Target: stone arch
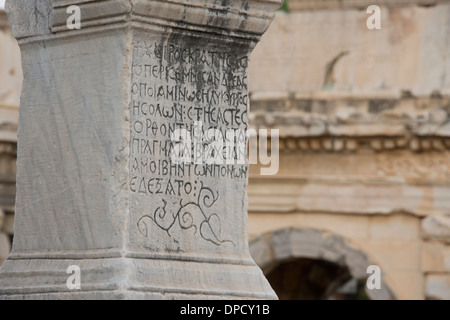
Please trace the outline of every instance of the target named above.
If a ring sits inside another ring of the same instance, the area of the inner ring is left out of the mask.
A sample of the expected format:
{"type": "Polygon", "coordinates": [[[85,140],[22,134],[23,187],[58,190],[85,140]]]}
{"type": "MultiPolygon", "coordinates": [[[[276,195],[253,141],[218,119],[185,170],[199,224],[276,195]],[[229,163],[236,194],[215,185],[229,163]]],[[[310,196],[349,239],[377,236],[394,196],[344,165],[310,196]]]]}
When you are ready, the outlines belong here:
{"type": "MultiPolygon", "coordinates": [[[[278,230],[261,235],[255,238],[250,241],[250,251],[253,258],[260,268],[266,273],[273,269],[278,265],[286,261],[291,261],[297,259],[311,259],[328,262],[335,264],[342,267],[346,267],[353,278],[366,281],[368,276],[367,271],[368,266],[376,264],[372,262],[364,252],[353,247],[349,243],[344,237],[315,229],[299,228],[290,228],[278,230]]],[[[380,290],[366,290],[366,294],[373,300],[391,300],[396,299],[394,294],[386,283],[382,274],[382,285],[380,290]]]]}

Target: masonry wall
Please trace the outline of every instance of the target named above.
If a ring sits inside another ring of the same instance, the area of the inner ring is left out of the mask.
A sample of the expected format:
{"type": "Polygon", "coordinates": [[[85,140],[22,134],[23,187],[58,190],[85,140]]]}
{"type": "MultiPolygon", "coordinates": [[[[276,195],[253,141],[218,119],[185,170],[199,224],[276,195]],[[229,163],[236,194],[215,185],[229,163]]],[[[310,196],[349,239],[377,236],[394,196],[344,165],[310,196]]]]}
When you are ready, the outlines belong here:
{"type": "Polygon", "coordinates": [[[253,54],[250,75],[252,98],[252,127],[280,129],[281,141],[280,171],[277,175],[264,177],[254,167],[249,189],[250,207],[250,234],[252,238],[278,230],[312,228],[343,236],[354,247],[362,250],[383,270],[387,284],[398,299],[450,299],[450,170],[450,124],[449,120],[450,104],[450,44],[449,38],[450,2],[392,1],[381,2],[382,30],[369,30],[366,26],[368,1],[310,1],[290,0],[291,13],[279,13],[271,28],[253,54]]]}

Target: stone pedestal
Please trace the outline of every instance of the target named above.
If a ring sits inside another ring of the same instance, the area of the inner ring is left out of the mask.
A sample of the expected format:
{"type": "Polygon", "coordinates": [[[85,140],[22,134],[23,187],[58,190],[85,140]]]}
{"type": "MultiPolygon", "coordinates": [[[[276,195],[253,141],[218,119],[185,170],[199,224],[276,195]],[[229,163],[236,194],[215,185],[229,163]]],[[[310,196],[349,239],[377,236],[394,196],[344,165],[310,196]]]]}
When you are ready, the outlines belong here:
{"type": "Polygon", "coordinates": [[[75,1],[81,11],[81,29],[68,30],[67,23],[69,2],[60,0],[46,1],[13,0],[6,5],[15,35],[21,45],[24,76],[19,125],[16,220],[13,250],[0,272],[0,294],[2,298],[174,299],[181,298],[277,298],[249,254],[247,240],[247,196],[248,168],[246,164],[174,163],[170,155],[176,144],[172,141],[177,129],[204,136],[210,130],[246,130],[248,106],[247,71],[249,54],[269,25],[281,0],[218,1],[192,0],[165,1],[137,0],[75,1]],[[65,272],[73,264],[81,270],[81,290],[70,290],[66,284],[69,275],[65,272]]]}

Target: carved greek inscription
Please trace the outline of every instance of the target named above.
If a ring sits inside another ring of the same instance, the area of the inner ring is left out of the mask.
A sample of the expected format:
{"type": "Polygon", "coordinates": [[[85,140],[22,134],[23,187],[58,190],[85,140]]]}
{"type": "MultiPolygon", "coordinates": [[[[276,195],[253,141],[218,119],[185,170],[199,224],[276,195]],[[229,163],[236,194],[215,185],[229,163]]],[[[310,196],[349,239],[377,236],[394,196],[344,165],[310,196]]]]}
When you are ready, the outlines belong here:
{"type": "Polygon", "coordinates": [[[248,103],[247,74],[248,58],[237,54],[231,50],[222,50],[209,46],[163,43],[144,40],[134,42],[131,91],[130,176],[129,185],[133,200],[143,210],[136,224],[140,236],[148,239],[151,247],[152,231],[156,228],[174,242],[177,252],[184,250],[185,232],[215,246],[229,245],[235,246],[234,242],[223,237],[222,233],[229,234],[222,222],[226,211],[228,201],[244,201],[244,191],[249,169],[246,164],[246,138],[248,103]],[[222,195],[222,189],[228,183],[242,185],[232,194],[222,195]],[[181,155],[182,161],[174,161],[173,153],[181,155]]]}

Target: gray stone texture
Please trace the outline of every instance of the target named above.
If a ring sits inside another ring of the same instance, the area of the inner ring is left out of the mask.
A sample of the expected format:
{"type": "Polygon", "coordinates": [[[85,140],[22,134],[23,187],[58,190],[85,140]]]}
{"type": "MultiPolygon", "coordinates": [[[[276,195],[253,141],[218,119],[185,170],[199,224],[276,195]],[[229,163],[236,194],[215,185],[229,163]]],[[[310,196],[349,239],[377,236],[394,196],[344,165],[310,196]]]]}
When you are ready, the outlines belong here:
{"type": "Polygon", "coordinates": [[[194,121],[202,120],[206,129],[213,127],[220,130],[247,128],[248,105],[247,70],[249,55],[271,21],[281,1],[171,1],[118,0],[78,2],[84,18],[81,30],[68,30],[65,24],[68,1],[7,1],[7,8],[15,35],[21,47],[24,79],[20,110],[16,216],[14,249],[0,271],[0,296],[6,299],[101,298],[133,299],[216,298],[277,298],[263,274],[250,257],[247,240],[247,165],[218,165],[211,171],[203,165],[178,167],[170,163],[170,133],[177,125],[192,128],[194,121]],[[79,265],[82,275],[81,291],[71,291],[66,286],[66,269],[71,265],[79,265]]]}

